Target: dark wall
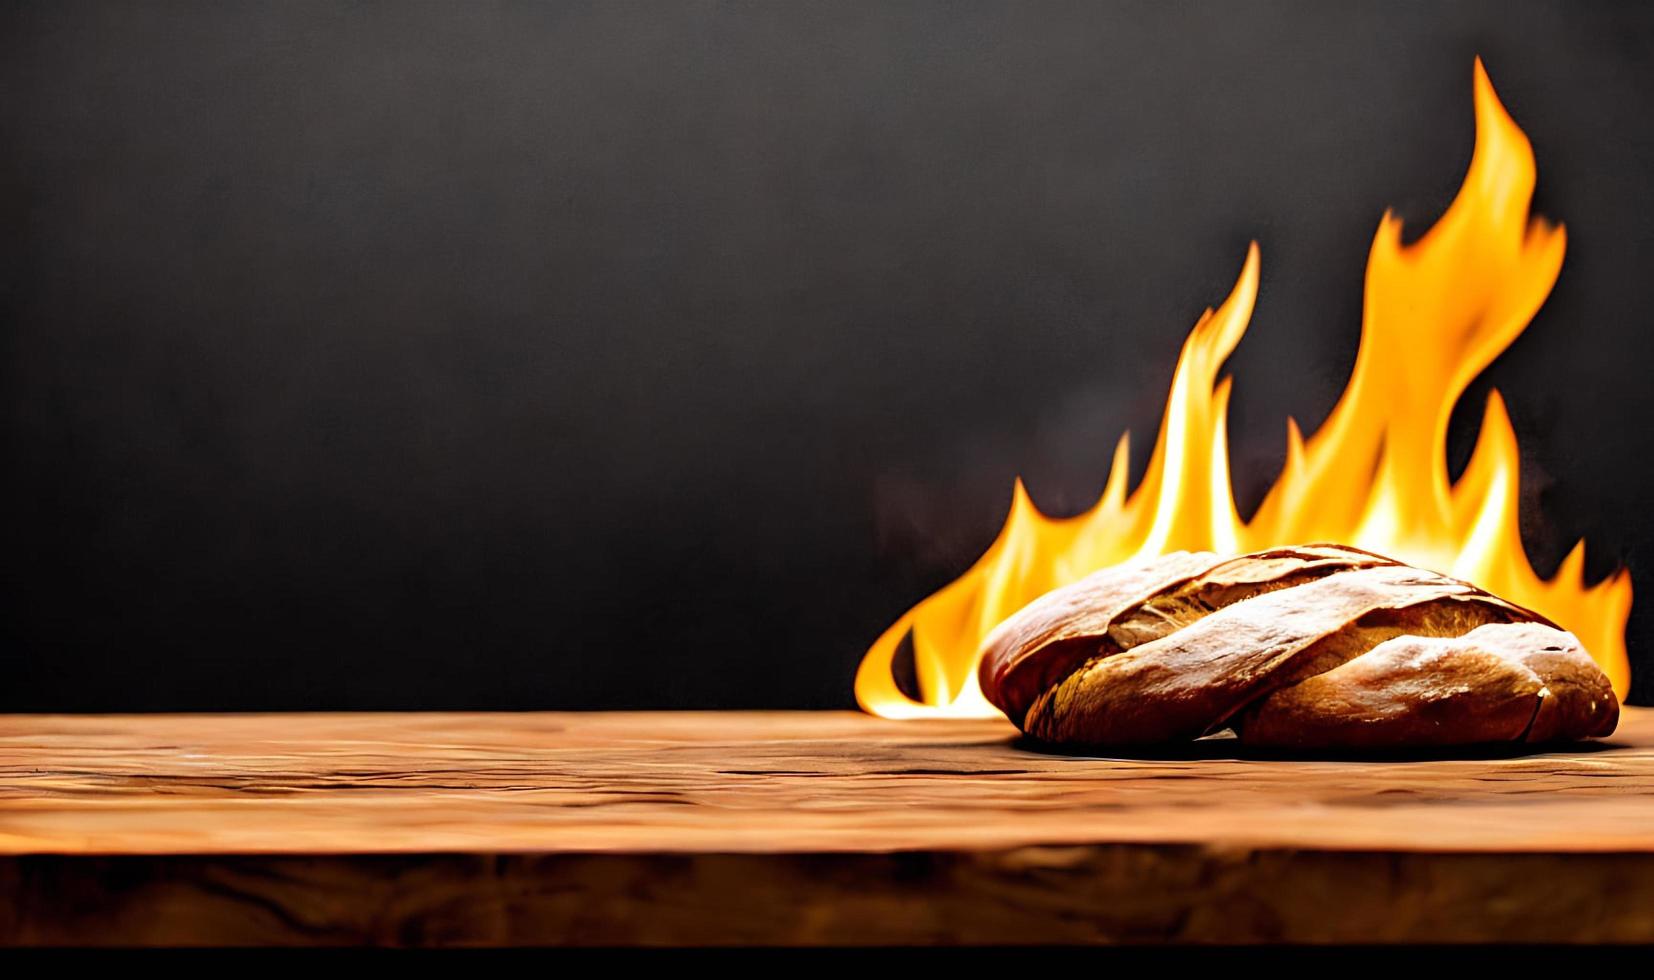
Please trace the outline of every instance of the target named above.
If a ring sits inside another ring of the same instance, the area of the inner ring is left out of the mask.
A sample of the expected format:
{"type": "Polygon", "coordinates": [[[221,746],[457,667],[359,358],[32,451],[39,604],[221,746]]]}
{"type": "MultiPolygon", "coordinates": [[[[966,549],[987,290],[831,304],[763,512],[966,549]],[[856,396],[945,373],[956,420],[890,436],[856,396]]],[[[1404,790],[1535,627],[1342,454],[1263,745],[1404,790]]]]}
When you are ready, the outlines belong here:
{"type": "Polygon", "coordinates": [[[861,650],[895,615],[963,569],[994,536],[1019,472],[1047,510],[1075,511],[1096,497],[1118,431],[1152,434],[1184,331],[1229,289],[1250,237],[1264,250],[1263,288],[1252,330],[1235,357],[1235,468],[1246,506],[1275,474],[1289,412],[1313,426],[1334,402],[1354,355],[1365,249],[1386,204],[1422,230],[1451,199],[1471,150],[1471,59],[1479,52],[1540,158],[1540,211],[1569,225],[1569,259],[1551,303],[1470,395],[1470,423],[1489,383],[1506,391],[1527,458],[1525,533],[1542,571],[1586,535],[1596,573],[1627,561],[1641,590],[1631,634],[1640,701],[1654,701],[1654,385],[1654,6],[1567,3],[400,3],[55,3],[0,11],[0,456],[6,464],[0,525],[0,710],[845,705],[861,650]]]}

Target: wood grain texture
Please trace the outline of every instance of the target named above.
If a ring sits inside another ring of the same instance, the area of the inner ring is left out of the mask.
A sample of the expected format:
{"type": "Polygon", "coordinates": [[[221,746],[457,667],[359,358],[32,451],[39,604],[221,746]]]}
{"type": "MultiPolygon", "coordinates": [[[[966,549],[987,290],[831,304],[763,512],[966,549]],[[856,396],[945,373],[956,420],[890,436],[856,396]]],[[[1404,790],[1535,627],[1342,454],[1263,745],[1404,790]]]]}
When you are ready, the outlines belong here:
{"type": "Polygon", "coordinates": [[[892,723],[848,713],[427,714],[0,717],[0,942],[11,944],[285,943],[514,944],[1569,941],[1654,941],[1654,711],[1631,709],[1607,742],[1535,754],[1481,757],[1290,760],[1248,754],[1232,741],[1208,741],[1153,758],[1072,758],[1029,751],[1004,722],[892,723]]]}

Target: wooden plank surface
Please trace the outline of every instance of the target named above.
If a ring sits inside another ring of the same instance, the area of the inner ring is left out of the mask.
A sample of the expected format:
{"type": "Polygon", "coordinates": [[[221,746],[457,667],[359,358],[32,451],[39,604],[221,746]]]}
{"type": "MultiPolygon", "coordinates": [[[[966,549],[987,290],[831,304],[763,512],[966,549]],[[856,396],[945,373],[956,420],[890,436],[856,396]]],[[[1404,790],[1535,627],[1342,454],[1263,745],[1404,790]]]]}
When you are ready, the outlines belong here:
{"type": "Polygon", "coordinates": [[[1300,760],[1244,756],[1232,740],[1210,740],[1153,758],[1073,758],[1031,751],[1003,722],[891,723],[850,713],[375,714],[0,717],[0,943],[672,943],[1601,941],[1654,941],[1654,710],[1631,710],[1607,742],[1529,755],[1300,760]]]}

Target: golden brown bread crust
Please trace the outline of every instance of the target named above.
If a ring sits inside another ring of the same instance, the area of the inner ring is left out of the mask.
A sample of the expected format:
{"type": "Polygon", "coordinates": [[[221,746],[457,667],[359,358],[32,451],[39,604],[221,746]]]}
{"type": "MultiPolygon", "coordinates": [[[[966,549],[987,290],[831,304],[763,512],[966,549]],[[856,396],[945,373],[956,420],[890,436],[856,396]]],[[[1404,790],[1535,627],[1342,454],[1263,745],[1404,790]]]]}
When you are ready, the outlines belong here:
{"type": "Polygon", "coordinates": [[[1127,649],[1167,633],[1209,611],[1276,588],[1283,588],[1346,568],[1394,561],[1340,546],[1307,546],[1293,549],[1276,549],[1229,560],[1209,552],[1181,552],[1102,570],[1078,582],[1046,594],[1000,625],[986,638],[979,673],[982,689],[1019,725],[1035,698],[1097,654],[1127,649]]]}
{"type": "Polygon", "coordinates": [[[1249,744],[1294,748],[1311,747],[1359,749],[1453,745],[1516,741],[1539,743],[1612,733],[1619,711],[1610,684],[1571,635],[1539,623],[1488,624],[1454,637],[1397,636],[1339,667],[1279,690],[1249,707],[1237,724],[1249,744]]]}
{"type": "Polygon", "coordinates": [[[1280,548],[1227,560],[1206,553],[1181,553],[1103,572],[1037,600],[998,628],[987,640],[979,674],[984,694],[1032,736],[1058,744],[1139,745],[1191,738],[1232,725],[1249,744],[1304,748],[1366,749],[1511,741],[1542,742],[1611,734],[1619,711],[1607,679],[1572,636],[1541,617],[1458,580],[1340,545],[1280,548]]]}
{"type": "Polygon", "coordinates": [[[1168,589],[1196,577],[1222,561],[1214,554],[1177,552],[1151,562],[1129,564],[1105,570],[1073,584],[1046,594],[997,627],[985,641],[990,652],[980,663],[979,678],[985,691],[991,687],[997,694],[996,704],[1016,721],[1021,718],[1034,698],[1051,682],[1060,679],[1098,652],[1110,624],[1124,613],[1168,589]]]}

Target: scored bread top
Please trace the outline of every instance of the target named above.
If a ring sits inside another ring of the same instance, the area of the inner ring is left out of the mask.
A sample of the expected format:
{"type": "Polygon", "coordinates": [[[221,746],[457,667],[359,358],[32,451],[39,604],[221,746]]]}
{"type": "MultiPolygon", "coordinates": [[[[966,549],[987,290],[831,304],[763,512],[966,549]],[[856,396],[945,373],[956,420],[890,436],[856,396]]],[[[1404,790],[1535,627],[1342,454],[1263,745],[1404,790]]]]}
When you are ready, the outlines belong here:
{"type": "Polygon", "coordinates": [[[1283,747],[1360,747],[1522,741],[1535,743],[1611,734],[1617,720],[1618,706],[1607,680],[1570,633],[1537,623],[1484,624],[1460,636],[1398,636],[1337,667],[1281,689],[1247,707],[1238,724],[1249,744],[1283,747]]]}
{"type": "Polygon", "coordinates": [[[1097,744],[1141,744],[1193,737],[1233,724],[1255,744],[1373,746],[1520,739],[1576,738],[1611,732],[1618,708],[1606,679],[1573,637],[1537,615],[1464,582],[1344,545],[1304,545],[1226,559],[1207,553],[1181,553],[1107,570],[1042,597],[1002,624],[986,640],[979,675],[984,695],[1028,733],[1050,741],[1097,744]],[[1447,728],[1411,723],[1464,712],[1491,718],[1491,714],[1522,720],[1447,728]],[[1365,668],[1347,667],[1377,655],[1365,668]],[[1523,623],[1525,630],[1492,630],[1523,623]]]}
{"type": "Polygon", "coordinates": [[[1345,569],[1398,562],[1338,544],[1273,549],[1228,559],[1211,552],[1179,552],[1105,569],[1040,597],[1000,624],[985,640],[979,668],[979,683],[986,697],[1019,725],[1036,696],[1096,655],[1124,650],[1162,635],[1219,608],[1265,592],[1286,588],[1345,569]]]}

